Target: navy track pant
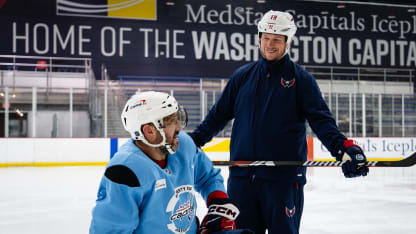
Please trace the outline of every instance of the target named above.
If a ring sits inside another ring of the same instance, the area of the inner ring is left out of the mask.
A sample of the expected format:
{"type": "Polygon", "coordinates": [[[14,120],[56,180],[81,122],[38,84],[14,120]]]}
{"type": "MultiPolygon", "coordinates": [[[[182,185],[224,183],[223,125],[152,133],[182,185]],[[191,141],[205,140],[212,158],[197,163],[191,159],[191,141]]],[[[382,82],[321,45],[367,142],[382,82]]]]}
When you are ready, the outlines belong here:
{"type": "Polygon", "coordinates": [[[257,234],[264,234],[267,228],[269,234],[298,234],[303,208],[304,199],[303,192],[304,184],[275,181],[259,179],[254,179],[246,177],[234,177],[230,176],[228,180],[228,186],[227,191],[229,196],[238,206],[240,210],[240,214],[235,222],[238,229],[247,228],[252,230],[257,234]]]}

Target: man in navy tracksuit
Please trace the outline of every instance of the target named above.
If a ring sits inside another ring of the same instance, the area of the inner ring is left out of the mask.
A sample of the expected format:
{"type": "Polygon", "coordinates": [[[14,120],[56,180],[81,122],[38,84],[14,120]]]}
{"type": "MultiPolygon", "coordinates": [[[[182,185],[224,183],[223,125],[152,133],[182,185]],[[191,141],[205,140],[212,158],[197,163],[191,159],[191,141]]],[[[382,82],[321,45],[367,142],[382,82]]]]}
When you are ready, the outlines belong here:
{"type": "MultiPolygon", "coordinates": [[[[317,136],[337,160],[347,161],[342,167],[345,177],[366,176],[369,169],[363,165],[366,161],[363,151],[339,131],[323,98],[314,77],[292,61],[287,54],[290,43],[296,31],[296,26],[290,13],[269,10],[258,24],[259,40],[262,57],[257,61],[243,66],[235,71],[219,99],[207,115],[205,119],[191,135],[196,145],[201,146],[212,139],[230,120],[234,118],[230,148],[230,160],[260,160],[305,161],[307,156],[306,119],[317,136]]],[[[228,194],[240,207],[240,215],[235,222],[238,228],[249,228],[257,233],[264,233],[267,228],[269,234],[291,234],[298,233],[303,206],[303,188],[306,181],[306,171],[305,167],[284,166],[280,167],[263,167],[231,168],[228,183],[228,194]]]]}

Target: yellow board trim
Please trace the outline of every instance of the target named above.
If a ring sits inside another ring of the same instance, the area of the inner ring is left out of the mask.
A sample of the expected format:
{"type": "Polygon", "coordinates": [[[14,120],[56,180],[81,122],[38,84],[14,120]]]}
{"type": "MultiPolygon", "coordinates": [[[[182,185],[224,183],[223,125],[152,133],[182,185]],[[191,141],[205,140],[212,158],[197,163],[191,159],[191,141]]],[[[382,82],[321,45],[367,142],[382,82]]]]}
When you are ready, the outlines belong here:
{"type": "Polygon", "coordinates": [[[104,166],[108,164],[108,162],[12,162],[8,163],[0,163],[0,167],[49,167],[68,166],[104,166]]]}
{"type": "Polygon", "coordinates": [[[208,143],[201,149],[205,152],[229,152],[230,148],[230,139],[214,139],[208,143]]]}

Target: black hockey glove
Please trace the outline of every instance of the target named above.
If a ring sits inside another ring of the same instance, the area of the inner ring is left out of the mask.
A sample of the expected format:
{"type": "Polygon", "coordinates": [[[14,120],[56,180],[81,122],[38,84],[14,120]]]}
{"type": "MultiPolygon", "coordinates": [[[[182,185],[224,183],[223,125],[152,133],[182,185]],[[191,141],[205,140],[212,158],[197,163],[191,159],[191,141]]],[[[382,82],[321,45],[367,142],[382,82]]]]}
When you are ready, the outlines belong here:
{"type": "Polygon", "coordinates": [[[214,198],[209,202],[208,207],[208,213],[204,218],[198,231],[198,233],[204,234],[211,233],[223,230],[232,230],[236,229],[235,220],[239,214],[239,210],[235,204],[228,198],[214,198]]]}
{"type": "Polygon", "coordinates": [[[339,161],[343,161],[342,168],[345,177],[350,178],[361,176],[365,176],[368,174],[369,170],[367,166],[365,166],[367,160],[365,155],[361,148],[352,141],[354,140],[345,140],[344,143],[345,153],[338,156],[337,159],[339,161]]]}

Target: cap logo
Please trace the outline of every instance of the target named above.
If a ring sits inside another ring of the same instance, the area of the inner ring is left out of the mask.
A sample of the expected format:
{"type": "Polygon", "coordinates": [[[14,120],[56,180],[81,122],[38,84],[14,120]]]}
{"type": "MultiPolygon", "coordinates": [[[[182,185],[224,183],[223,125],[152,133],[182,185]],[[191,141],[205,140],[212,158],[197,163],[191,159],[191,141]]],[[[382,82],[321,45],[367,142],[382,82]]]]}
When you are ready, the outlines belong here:
{"type": "Polygon", "coordinates": [[[277,15],[271,15],[270,19],[272,20],[276,20],[277,19],[277,15]]]}

